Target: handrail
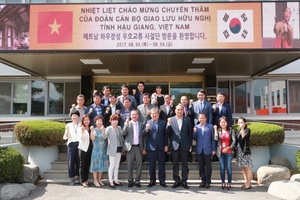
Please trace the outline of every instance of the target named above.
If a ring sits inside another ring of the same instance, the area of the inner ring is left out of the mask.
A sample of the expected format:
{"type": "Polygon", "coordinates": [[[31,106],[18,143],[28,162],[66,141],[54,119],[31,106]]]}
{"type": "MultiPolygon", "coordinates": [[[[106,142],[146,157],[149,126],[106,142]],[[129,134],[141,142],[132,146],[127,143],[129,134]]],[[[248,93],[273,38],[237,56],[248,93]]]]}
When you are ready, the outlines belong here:
{"type": "MultiPolygon", "coordinates": [[[[283,130],[290,131],[299,131],[300,129],[300,124],[292,123],[283,122],[273,121],[257,120],[256,119],[255,122],[259,122],[266,123],[275,124],[283,127],[285,129],[283,130]]],[[[249,121],[253,121],[255,120],[247,120],[249,121]]]]}

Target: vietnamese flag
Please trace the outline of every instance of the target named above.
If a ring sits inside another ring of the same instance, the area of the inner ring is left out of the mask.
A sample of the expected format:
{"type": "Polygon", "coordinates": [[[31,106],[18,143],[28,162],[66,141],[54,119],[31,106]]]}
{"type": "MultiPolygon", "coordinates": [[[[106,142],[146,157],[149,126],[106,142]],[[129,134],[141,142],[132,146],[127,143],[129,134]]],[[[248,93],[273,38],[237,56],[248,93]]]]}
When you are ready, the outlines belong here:
{"type": "Polygon", "coordinates": [[[44,11],[46,12],[40,12],[38,13],[37,42],[40,43],[72,43],[73,20],[73,12],[66,11],[50,12],[44,11]]]}

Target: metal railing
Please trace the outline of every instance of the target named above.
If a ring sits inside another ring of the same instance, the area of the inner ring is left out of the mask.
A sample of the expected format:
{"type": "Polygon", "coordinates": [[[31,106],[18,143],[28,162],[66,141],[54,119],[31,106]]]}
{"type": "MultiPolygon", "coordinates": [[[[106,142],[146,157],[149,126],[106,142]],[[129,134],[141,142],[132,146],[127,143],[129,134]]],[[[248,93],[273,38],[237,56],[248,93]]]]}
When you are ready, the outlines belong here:
{"type": "Polygon", "coordinates": [[[14,128],[17,123],[18,122],[13,122],[15,123],[0,123],[0,145],[3,144],[7,144],[14,143],[16,142],[16,138],[14,134],[14,128]]]}
{"type": "Polygon", "coordinates": [[[285,131],[300,131],[300,124],[292,123],[283,122],[273,121],[256,120],[255,120],[256,122],[260,122],[272,124],[275,124],[283,127],[285,131]]]}

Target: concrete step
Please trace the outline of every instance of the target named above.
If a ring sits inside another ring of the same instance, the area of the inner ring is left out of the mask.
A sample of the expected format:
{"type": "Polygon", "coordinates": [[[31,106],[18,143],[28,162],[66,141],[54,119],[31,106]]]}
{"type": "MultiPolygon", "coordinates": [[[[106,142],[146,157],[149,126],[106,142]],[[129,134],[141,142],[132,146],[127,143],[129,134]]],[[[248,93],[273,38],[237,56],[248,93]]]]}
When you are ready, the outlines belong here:
{"type": "MultiPolygon", "coordinates": [[[[54,180],[57,179],[68,179],[68,171],[66,170],[55,170],[51,169],[44,172],[44,179],[54,180]]],[[[198,170],[190,170],[189,173],[189,180],[199,180],[199,174],[198,170]]],[[[235,180],[243,180],[243,175],[241,171],[233,170],[232,175],[232,179],[235,180]]],[[[119,179],[127,180],[127,170],[119,170],[119,179]]],[[[166,180],[173,180],[173,171],[171,170],[166,170],[166,180]]],[[[212,179],[218,180],[220,177],[219,170],[213,170],[212,175],[212,179]]],[[[141,179],[145,180],[149,180],[149,174],[148,170],[143,170],[141,179]]],[[[106,179],[108,178],[107,173],[106,171],[104,174],[103,172],[103,178],[106,179]]],[[[92,179],[92,174],[90,174],[90,179],[92,179]]],[[[135,176],[135,172],[134,170],[134,174],[135,176]]],[[[157,173],[158,175],[158,170],[157,173]]]]}
{"type": "MultiPolygon", "coordinates": [[[[67,170],[68,168],[68,166],[67,161],[55,161],[50,164],[52,165],[51,169],[56,170],[67,170]]],[[[198,170],[198,163],[196,162],[189,162],[189,169],[192,170],[198,170]]],[[[127,170],[127,162],[121,162],[120,165],[119,169],[122,170],[127,170]]],[[[219,170],[219,162],[212,162],[212,169],[215,170],[219,170]]],[[[143,162],[142,169],[143,170],[149,170],[149,163],[147,162],[143,162]]],[[[235,170],[239,171],[240,170],[235,161],[232,161],[232,169],[235,170]]],[[[166,167],[166,170],[171,170],[172,168],[172,164],[171,162],[167,162],[165,163],[166,167]]],[[[156,167],[157,167],[158,170],[158,164],[156,167]]],[[[135,166],[134,164],[134,168],[135,170],[135,166]]]]}

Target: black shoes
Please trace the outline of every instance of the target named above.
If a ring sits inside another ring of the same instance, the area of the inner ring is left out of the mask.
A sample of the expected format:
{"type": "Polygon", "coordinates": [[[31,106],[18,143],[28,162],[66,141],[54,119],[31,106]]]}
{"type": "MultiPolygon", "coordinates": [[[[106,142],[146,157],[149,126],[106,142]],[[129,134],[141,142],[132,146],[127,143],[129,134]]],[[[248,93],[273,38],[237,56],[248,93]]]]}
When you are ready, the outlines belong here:
{"type": "Polygon", "coordinates": [[[166,183],[165,182],[161,182],[160,185],[165,188],[167,187],[166,183]]]}
{"type": "Polygon", "coordinates": [[[181,184],[185,189],[189,189],[189,187],[186,182],[182,182],[181,184]]]}
{"type": "Polygon", "coordinates": [[[172,186],[172,188],[176,188],[180,186],[180,182],[175,182],[172,186]]]}
{"type": "Polygon", "coordinates": [[[141,186],[141,184],[139,183],[134,184],[136,185],[136,187],[140,188],[141,186]]]}
{"type": "Polygon", "coordinates": [[[156,184],[155,181],[150,181],[150,182],[147,187],[152,187],[156,184]]]}
{"type": "Polygon", "coordinates": [[[210,184],[208,183],[206,183],[205,186],[206,189],[210,188],[210,184]]]}
{"type": "Polygon", "coordinates": [[[133,187],[134,184],[133,181],[129,181],[128,184],[129,189],[130,188],[133,187]]]}
{"type": "Polygon", "coordinates": [[[205,183],[201,183],[199,186],[199,188],[204,188],[205,187],[205,183]]]}

